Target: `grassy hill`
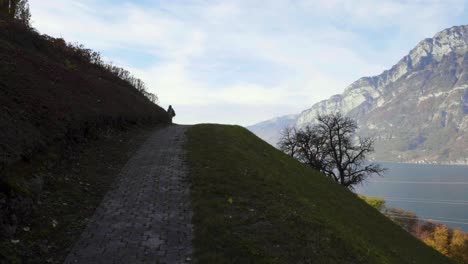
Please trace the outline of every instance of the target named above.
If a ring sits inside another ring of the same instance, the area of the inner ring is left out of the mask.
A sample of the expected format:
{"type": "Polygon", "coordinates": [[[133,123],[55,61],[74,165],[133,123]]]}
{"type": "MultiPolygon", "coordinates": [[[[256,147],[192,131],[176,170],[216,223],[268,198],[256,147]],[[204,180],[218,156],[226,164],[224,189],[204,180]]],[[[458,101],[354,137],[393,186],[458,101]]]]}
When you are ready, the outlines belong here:
{"type": "Polygon", "coordinates": [[[237,126],[205,125],[197,125],[189,130],[187,146],[192,178],[192,196],[194,211],[195,245],[195,259],[200,263],[376,263],[414,264],[451,263],[445,257],[416,239],[361,200],[353,193],[334,183],[319,173],[303,165],[264,142],[245,129],[237,126]]]}

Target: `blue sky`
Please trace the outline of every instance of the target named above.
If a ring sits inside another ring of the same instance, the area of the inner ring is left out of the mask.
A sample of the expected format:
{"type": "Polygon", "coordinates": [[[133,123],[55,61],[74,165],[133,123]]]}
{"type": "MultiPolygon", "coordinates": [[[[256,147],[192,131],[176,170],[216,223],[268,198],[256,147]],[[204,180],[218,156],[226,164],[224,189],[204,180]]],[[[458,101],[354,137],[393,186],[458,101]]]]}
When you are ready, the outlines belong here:
{"type": "Polygon", "coordinates": [[[30,0],[33,24],[40,32],[56,37],[62,37],[71,42],[80,42],[93,49],[101,52],[107,61],[111,61],[128,69],[147,83],[151,91],[159,96],[161,106],[173,105],[177,113],[176,122],[189,124],[205,122],[247,125],[277,116],[300,112],[315,103],[337,93],[341,93],[349,84],[361,77],[375,75],[390,67],[405,55],[422,39],[433,36],[442,29],[456,25],[468,24],[467,1],[455,0],[396,1],[382,0],[257,0],[181,1],[175,0],[140,0],[136,1],[116,0],[30,0]]]}

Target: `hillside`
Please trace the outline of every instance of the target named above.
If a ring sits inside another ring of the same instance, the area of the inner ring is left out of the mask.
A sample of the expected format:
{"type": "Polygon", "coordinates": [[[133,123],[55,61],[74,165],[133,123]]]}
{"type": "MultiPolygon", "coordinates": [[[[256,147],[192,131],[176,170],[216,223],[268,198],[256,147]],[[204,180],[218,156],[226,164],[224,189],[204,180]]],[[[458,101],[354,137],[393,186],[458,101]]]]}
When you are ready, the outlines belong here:
{"type": "MultiPolygon", "coordinates": [[[[0,17],[0,209],[0,240],[13,236],[30,216],[44,197],[44,189],[48,195],[55,192],[54,182],[58,179],[63,180],[64,175],[49,175],[51,167],[65,162],[72,155],[80,155],[70,150],[75,146],[90,140],[101,138],[116,140],[115,135],[135,127],[151,127],[169,122],[166,111],[151,101],[151,95],[105,68],[103,64],[92,63],[97,54],[81,46],[68,44],[62,39],[57,39],[43,35],[19,23],[5,20],[0,17]]],[[[123,161],[126,157],[126,153],[122,153],[123,161]]],[[[102,168],[102,173],[108,168],[102,168]]]]}
{"type": "MultiPolygon", "coordinates": [[[[317,103],[300,113],[295,121],[295,127],[302,127],[313,122],[317,114],[322,114],[339,111],[356,119],[361,129],[358,134],[377,137],[375,159],[387,161],[435,163],[447,163],[468,164],[468,155],[464,152],[468,147],[468,85],[468,26],[456,26],[437,33],[434,37],[423,40],[403,58],[390,69],[377,76],[361,78],[347,87],[343,93],[317,103]]],[[[265,139],[272,138],[272,133],[279,135],[279,130],[256,134],[265,139]]],[[[255,125],[250,128],[255,131],[255,125]]]]}
{"type": "Polygon", "coordinates": [[[282,153],[258,138],[245,129],[237,126],[205,125],[196,125],[189,130],[187,147],[192,180],[192,192],[195,258],[200,263],[396,263],[400,264],[409,263],[450,263],[446,258],[413,237],[360,199],[353,193],[334,183],[322,175],[282,153]]]}
{"type": "Polygon", "coordinates": [[[30,159],[34,154],[67,141],[74,141],[90,136],[99,129],[123,127],[127,124],[142,122],[167,122],[167,118],[164,110],[151,102],[133,87],[110,73],[97,66],[83,60],[68,51],[63,40],[43,36],[19,24],[0,20],[0,104],[2,108],[0,114],[0,154],[0,170],[19,161],[30,159]]]}
{"type": "Polygon", "coordinates": [[[17,24],[0,20],[0,104],[2,108],[0,116],[0,138],[1,168],[18,161],[30,158],[33,154],[67,138],[75,141],[98,128],[117,127],[127,123],[148,122],[167,122],[164,110],[151,102],[138,91],[122,80],[98,67],[68,52],[63,40],[44,37],[35,32],[17,24]]]}

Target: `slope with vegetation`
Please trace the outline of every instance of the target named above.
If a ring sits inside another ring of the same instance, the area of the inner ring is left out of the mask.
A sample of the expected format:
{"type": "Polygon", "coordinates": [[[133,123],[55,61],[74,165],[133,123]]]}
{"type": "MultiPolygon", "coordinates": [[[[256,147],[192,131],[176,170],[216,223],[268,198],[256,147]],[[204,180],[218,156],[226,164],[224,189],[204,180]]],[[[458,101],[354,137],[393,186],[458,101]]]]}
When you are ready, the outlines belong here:
{"type": "Polygon", "coordinates": [[[103,63],[98,53],[76,44],[68,44],[64,40],[42,35],[21,24],[5,20],[0,20],[0,58],[0,101],[2,108],[0,119],[2,130],[2,141],[0,147],[3,155],[0,161],[0,169],[22,159],[27,159],[36,152],[65,138],[73,140],[92,134],[95,129],[120,126],[127,123],[148,122],[167,122],[168,118],[163,109],[154,104],[155,98],[144,90],[144,84],[139,80],[131,76],[129,72],[117,67],[103,63]]]}
{"type": "MultiPolygon", "coordinates": [[[[103,62],[99,53],[78,44],[70,44],[63,40],[40,34],[28,25],[29,14],[18,13],[16,3],[22,8],[27,8],[27,1],[0,0],[0,239],[4,241],[15,240],[23,225],[31,220],[45,196],[56,191],[53,185],[57,179],[63,180],[64,175],[50,175],[50,169],[67,158],[73,147],[102,136],[106,137],[134,127],[148,127],[169,122],[166,112],[156,104],[158,98],[153,94],[147,92],[144,83],[123,69],[103,62]]],[[[0,247],[0,262],[5,251],[0,247]]],[[[85,196],[86,190],[81,190],[81,195],[85,196]]],[[[68,189],[60,190],[66,193],[68,189]]]]}
{"type": "Polygon", "coordinates": [[[262,141],[244,128],[233,126],[209,125],[197,125],[189,130],[187,144],[189,163],[191,167],[195,236],[194,243],[196,260],[200,263],[394,263],[400,264],[409,263],[451,263],[446,258],[405,231],[360,199],[355,194],[326,177],[262,141]]]}

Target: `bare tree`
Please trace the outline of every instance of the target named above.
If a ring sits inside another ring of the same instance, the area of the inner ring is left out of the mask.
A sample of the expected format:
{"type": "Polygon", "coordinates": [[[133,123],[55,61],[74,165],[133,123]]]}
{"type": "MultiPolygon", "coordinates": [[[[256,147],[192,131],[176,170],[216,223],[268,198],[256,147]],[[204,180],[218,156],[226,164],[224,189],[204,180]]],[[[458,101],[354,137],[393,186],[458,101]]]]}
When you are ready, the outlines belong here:
{"type": "Polygon", "coordinates": [[[281,150],[297,159],[301,162],[324,173],[335,181],[344,186],[350,188],[363,181],[372,174],[381,174],[386,170],[377,164],[367,161],[367,154],[374,152],[374,140],[371,138],[356,138],[355,133],[357,128],[357,124],[354,120],[339,113],[326,115],[318,115],[316,124],[302,129],[298,129],[288,128],[284,130],[278,145],[281,150]]]}
{"type": "Polygon", "coordinates": [[[297,157],[297,152],[299,148],[299,144],[297,140],[296,139],[296,135],[298,131],[293,127],[286,127],[285,129],[281,131],[281,135],[280,140],[277,145],[280,150],[289,155],[293,157],[297,157]]]}

